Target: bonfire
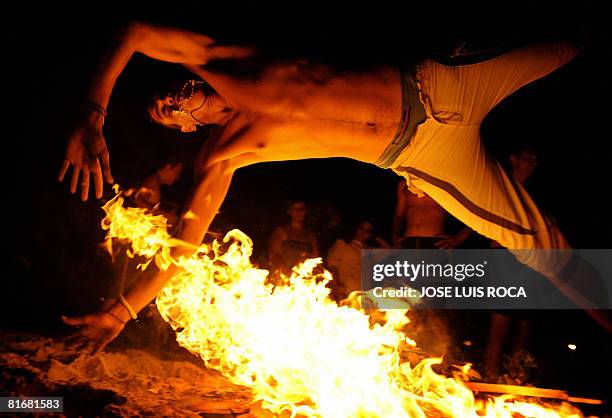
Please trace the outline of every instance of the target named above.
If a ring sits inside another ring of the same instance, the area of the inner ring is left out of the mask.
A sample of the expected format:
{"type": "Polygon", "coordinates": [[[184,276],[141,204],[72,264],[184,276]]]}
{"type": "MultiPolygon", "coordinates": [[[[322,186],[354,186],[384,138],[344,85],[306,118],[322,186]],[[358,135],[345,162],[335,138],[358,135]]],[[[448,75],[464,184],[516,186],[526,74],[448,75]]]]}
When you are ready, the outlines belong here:
{"type": "Polygon", "coordinates": [[[330,298],[329,282],[333,279],[329,272],[313,273],[321,259],[311,259],[294,268],[291,276],[272,283],[268,280],[268,272],[251,264],[252,240],[239,230],[230,231],[223,239],[195,247],[172,238],[168,232],[166,219],[141,208],[124,207],[124,196],[119,192],[103,206],[106,216],[101,225],[107,232],[107,242],[118,240],[127,244],[130,256],[144,257],[143,269],[152,261],[162,270],[176,265],[177,272],[157,297],[156,304],[161,315],[175,330],[178,343],[202,359],[207,367],[217,370],[233,383],[251,389],[253,398],[265,409],[280,416],[337,418],[362,417],[581,417],[581,412],[569,403],[545,403],[537,399],[508,394],[480,397],[470,388],[469,375],[470,365],[463,365],[452,375],[443,374],[437,367],[443,358],[426,358],[413,365],[402,353],[416,344],[406,333],[409,321],[406,309],[377,310],[375,315],[356,304],[338,304],[330,298]]]}

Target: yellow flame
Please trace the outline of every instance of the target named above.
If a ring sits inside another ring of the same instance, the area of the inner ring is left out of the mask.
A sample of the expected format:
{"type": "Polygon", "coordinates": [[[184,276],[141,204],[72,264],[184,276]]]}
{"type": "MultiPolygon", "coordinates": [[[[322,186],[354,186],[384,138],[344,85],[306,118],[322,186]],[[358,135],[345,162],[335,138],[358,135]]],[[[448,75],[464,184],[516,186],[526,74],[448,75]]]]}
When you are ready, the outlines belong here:
{"type": "Polygon", "coordinates": [[[347,306],[340,306],[330,299],[327,284],[332,278],[329,272],[313,274],[313,268],[320,264],[320,259],[309,260],[294,268],[292,275],[281,285],[267,283],[267,271],[254,267],[250,262],[253,242],[239,230],[230,231],[223,240],[194,248],[194,255],[175,258],[170,254],[173,248],[188,245],[169,236],[165,219],[138,208],[123,208],[123,196],[119,193],[103,207],[107,215],[102,223],[108,238],[130,242],[130,255],[143,256],[163,269],[174,263],[180,268],[157,297],[157,308],[175,330],[179,344],[201,357],[207,366],[216,369],[233,382],[251,388],[254,396],[268,411],[285,416],[324,417],[423,417],[427,416],[488,417],[578,417],[583,415],[569,404],[549,406],[521,401],[506,395],[486,400],[478,400],[458,377],[466,378],[470,366],[463,366],[461,376],[447,377],[434,371],[434,367],[443,361],[439,358],[427,358],[414,366],[401,358],[401,346],[416,343],[399,330],[407,323],[406,310],[394,309],[383,312],[386,322],[372,324],[371,318],[363,311],[347,306]]]}

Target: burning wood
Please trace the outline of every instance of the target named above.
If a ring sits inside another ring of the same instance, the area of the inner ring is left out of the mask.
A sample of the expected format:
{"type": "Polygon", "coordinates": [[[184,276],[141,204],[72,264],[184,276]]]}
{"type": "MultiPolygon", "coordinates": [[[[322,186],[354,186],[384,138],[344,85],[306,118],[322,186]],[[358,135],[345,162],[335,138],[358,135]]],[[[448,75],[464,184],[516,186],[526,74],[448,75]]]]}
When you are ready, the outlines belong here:
{"type": "Polygon", "coordinates": [[[465,382],[466,386],[472,390],[478,392],[506,394],[553,399],[565,400],[569,402],[599,405],[603,403],[603,400],[595,399],[569,396],[566,391],[555,389],[548,389],[533,387],[513,385],[496,384],[473,382],[465,382]]]}

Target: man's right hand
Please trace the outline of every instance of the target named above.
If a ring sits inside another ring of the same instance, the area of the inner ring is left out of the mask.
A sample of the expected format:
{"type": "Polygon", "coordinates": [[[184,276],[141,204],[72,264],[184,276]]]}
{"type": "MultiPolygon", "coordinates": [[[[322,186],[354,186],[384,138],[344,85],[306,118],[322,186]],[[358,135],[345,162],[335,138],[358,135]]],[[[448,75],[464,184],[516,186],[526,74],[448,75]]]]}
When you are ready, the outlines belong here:
{"type": "Polygon", "coordinates": [[[58,178],[61,183],[71,165],[73,169],[70,185],[70,190],[72,194],[76,192],[80,176],[81,199],[86,202],[89,192],[90,176],[92,176],[96,198],[101,198],[103,190],[103,176],[107,183],[112,184],[113,180],[110,170],[109,155],[104,137],[102,133],[102,115],[92,111],[73,130],[68,140],[65,156],[58,178]]]}

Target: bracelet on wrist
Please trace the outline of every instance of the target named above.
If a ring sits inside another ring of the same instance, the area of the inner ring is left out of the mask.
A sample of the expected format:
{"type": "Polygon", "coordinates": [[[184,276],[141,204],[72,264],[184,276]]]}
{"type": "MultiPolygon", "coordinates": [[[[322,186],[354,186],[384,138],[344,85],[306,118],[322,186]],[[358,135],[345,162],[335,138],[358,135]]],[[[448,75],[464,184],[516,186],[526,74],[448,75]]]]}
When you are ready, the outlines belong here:
{"type": "Polygon", "coordinates": [[[125,298],[124,299],[123,295],[118,295],[118,299],[121,304],[127,311],[132,319],[135,320],[137,319],[137,315],[136,313],[125,298]]]}

